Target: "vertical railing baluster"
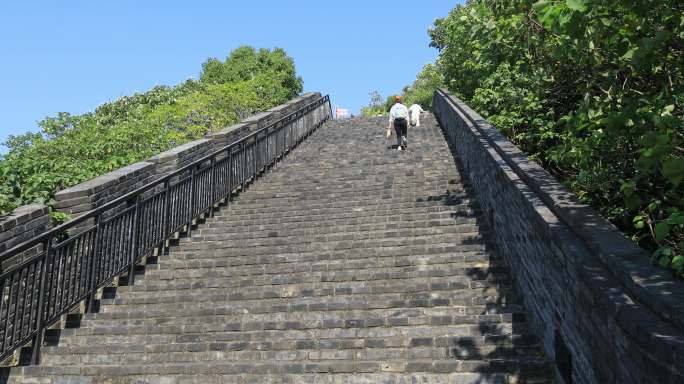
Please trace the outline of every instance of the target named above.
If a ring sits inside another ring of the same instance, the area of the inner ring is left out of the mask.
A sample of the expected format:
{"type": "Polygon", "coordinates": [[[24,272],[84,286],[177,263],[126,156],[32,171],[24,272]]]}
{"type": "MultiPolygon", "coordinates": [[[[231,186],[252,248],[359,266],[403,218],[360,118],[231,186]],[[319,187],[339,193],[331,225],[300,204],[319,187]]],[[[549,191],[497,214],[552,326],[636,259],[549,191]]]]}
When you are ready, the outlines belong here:
{"type": "Polygon", "coordinates": [[[47,267],[50,262],[54,249],[54,238],[50,238],[46,242],[45,246],[46,250],[44,259],[41,265],[40,272],[40,286],[38,296],[36,320],[36,334],[32,342],[31,355],[30,361],[32,365],[38,365],[40,362],[40,351],[43,341],[44,326],[43,315],[43,310],[47,303],[44,303],[45,295],[47,287],[47,267]]]}
{"type": "Polygon", "coordinates": [[[210,159],[211,164],[211,168],[209,172],[210,173],[209,204],[209,216],[214,218],[214,209],[215,197],[214,199],[215,193],[214,189],[215,187],[215,156],[210,159]]]}
{"type": "Polygon", "coordinates": [[[246,153],[246,142],[244,139],[241,143],[240,175],[241,187],[241,193],[244,192],[246,179],[246,162],[247,158],[246,153]]]}
{"type": "Polygon", "coordinates": [[[102,229],[102,224],[103,220],[100,214],[95,217],[95,238],[93,242],[93,251],[87,278],[89,279],[88,286],[90,293],[87,297],[85,312],[92,312],[94,309],[95,293],[95,289],[97,282],[95,275],[97,273],[96,264],[99,268],[100,245],[100,241],[103,237],[101,233],[102,229]]]}
{"type": "Polygon", "coordinates": [[[228,156],[228,165],[229,169],[228,176],[228,191],[226,201],[226,205],[230,205],[230,201],[232,197],[233,183],[233,166],[234,168],[232,152],[233,154],[233,148],[232,146],[227,148],[228,156]]]}
{"type": "Polygon", "coordinates": [[[258,132],[254,137],[254,142],[252,145],[252,150],[253,166],[252,181],[250,182],[254,183],[256,181],[256,177],[258,168],[257,159],[257,142],[258,132]]]}
{"type": "Polygon", "coordinates": [[[167,248],[165,245],[166,238],[171,235],[170,230],[171,232],[170,223],[171,222],[170,215],[170,186],[169,179],[164,180],[164,201],[162,229],[162,244],[161,246],[164,254],[168,253],[167,252],[167,248]]]}
{"type": "Polygon", "coordinates": [[[294,125],[291,120],[288,125],[289,127],[289,139],[288,148],[288,152],[292,149],[293,145],[293,136],[292,138],[293,132],[293,125],[294,125]]]}
{"type": "MultiPolygon", "coordinates": [[[[18,333],[20,338],[21,325],[23,313],[22,292],[22,283],[24,275],[28,275],[28,271],[23,268],[19,270],[17,282],[17,296],[14,314],[14,317],[12,333],[12,343],[16,344],[18,333]]],[[[23,289],[24,294],[25,294],[27,287],[24,286],[23,289]]]]}
{"type": "Polygon", "coordinates": [[[190,214],[189,219],[187,223],[187,237],[191,239],[192,229],[192,221],[195,214],[196,206],[195,190],[196,188],[196,170],[197,166],[191,167],[190,186],[190,214]]]}
{"type": "Polygon", "coordinates": [[[135,270],[137,261],[138,245],[138,233],[140,226],[140,195],[135,196],[135,203],[133,223],[131,230],[131,247],[130,251],[128,285],[131,286],[134,284],[135,278],[135,270]]]}

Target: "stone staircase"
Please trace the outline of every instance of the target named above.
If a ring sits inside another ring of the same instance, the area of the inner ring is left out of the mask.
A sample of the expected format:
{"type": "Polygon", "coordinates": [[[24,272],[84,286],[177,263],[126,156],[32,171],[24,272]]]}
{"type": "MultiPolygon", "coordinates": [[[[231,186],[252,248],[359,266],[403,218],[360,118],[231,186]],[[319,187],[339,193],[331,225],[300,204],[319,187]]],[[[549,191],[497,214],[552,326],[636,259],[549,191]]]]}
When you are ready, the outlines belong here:
{"type": "Polygon", "coordinates": [[[385,118],[357,119],[329,122],[232,202],[203,223],[153,264],[147,264],[133,285],[106,289],[97,313],[69,317],[65,328],[47,337],[40,366],[14,367],[6,380],[12,383],[501,383],[550,383],[550,370],[535,336],[528,329],[522,307],[501,259],[490,240],[475,201],[464,186],[435,118],[429,115],[420,127],[409,130],[409,151],[392,151],[384,137],[385,118]]]}

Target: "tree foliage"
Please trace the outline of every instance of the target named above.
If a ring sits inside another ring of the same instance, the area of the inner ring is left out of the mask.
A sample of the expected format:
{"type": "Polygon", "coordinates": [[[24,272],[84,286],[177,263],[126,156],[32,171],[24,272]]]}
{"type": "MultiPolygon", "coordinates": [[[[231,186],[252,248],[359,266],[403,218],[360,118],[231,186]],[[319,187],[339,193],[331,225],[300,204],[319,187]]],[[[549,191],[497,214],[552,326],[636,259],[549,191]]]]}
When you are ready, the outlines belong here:
{"type": "Polygon", "coordinates": [[[684,3],[676,0],[582,0],[513,1],[473,0],[452,10],[448,16],[437,20],[430,32],[432,43],[441,52],[434,68],[441,73],[445,85],[486,117],[525,151],[553,173],[584,201],[595,208],[639,244],[652,252],[654,262],[684,278],[684,132],[682,104],[684,100],[684,3]]]}
{"type": "Polygon", "coordinates": [[[5,145],[9,148],[8,153],[0,158],[0,216],[18,206],[34,202],[51,203],[55,192],[129,164],[140,161],[165,150],[221,129],[249,116],[284,102],[302,91],[302,79],[297,77],[293,60],[281,49],[255,51],[252,47],[243,46],[231,52],[226,60],[209,59],[203,65],[200,81],[190,80],[173,87],[159,86],[147,92],[122,97],[115,101],[98,106],[93,112],[77,115],[61,112],[39,122],[40,132],[9,137],[5,145]]]}
{"type": "Polygon", "coordinates": [[[388,96],[383,102],[383,99],[379,92],[373,91],[368,94],[372,98],[368,105],[361,108],[361,115],[366,117],[379,116],[387,115],[390,109],[394,103],[394,96],[388,96]]]}
{"type": "MultiPolygon", "coordinates": [[[[413,104],[417,104],[427,110],[431,108],[433,94],[436,89],[444,86],[444,81],[443,74],[435,64],[427,63],[423,68],[412,85],[404,87],[402,94],[403,103],[408,106],[413,104]]],[[[361,112],[362,116],[375,116],[386,115],[389,111],[395,100],[395,95],[388,96],[384,101],[381,95],[377,91],[373,91],[369,94],[371,97],[371,102],[366,106],[362,107],[361,112]]]]}
{"type": "Polygon", "coordinates": [[[427,110],[432,107],[432,100],[434,92],[437,89],[444,86],[444,78],[442,73],[435,64],[429,63],[424,66],[422,70],[417,76],[413,84],[407,87],[403,91],[403,98],[406,105],[417,104],[427,110]]]}

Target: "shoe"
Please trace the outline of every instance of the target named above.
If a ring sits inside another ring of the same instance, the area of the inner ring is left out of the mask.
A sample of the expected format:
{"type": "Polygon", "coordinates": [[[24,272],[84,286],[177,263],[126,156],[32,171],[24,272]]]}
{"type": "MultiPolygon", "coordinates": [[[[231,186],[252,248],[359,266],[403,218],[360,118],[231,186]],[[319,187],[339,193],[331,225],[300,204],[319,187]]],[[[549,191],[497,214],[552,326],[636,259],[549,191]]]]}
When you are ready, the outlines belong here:
{"type": "Polygon", "coordinates": [[[400,146],[398,146],[397,149],[397,151],[402,151],[402,147],[400,146]]]}

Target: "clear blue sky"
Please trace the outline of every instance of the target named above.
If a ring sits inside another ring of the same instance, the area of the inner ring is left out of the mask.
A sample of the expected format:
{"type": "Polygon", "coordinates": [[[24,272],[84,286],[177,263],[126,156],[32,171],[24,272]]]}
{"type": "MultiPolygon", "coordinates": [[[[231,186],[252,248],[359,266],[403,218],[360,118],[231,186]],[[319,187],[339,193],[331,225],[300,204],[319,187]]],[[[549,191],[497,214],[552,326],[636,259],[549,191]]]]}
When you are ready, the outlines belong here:
{"type": "Polygon", "coordinates": [[[423,65],[436,59],[437,51],[429,46],[427,31],[437,17],[445,17],[458,2],[439,0],[404,1],[369,0],[327,1],[300,0],[204,1],[147,0],[87,1],[0,1],[0,142],[4,142],[7,136],[37,129],[35,122],[61,111],[77,114],[93,110],[97,105],[137,91],[145,91],[158,84],[172,85],[199,74],[201,64],[209,57],[225,58],[232,49],[244,44],[265,48],[282,47],[294,58],[299,75],[303,77],[305,90],[330,94],[335,105],[349,108],[355,113],[369,101],[368,93],[376,89],[384,96],[400,91],[403,86],[411,83],[423,65]]]}

